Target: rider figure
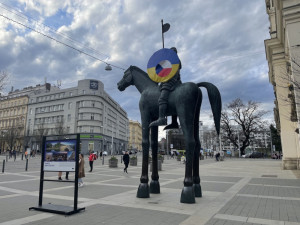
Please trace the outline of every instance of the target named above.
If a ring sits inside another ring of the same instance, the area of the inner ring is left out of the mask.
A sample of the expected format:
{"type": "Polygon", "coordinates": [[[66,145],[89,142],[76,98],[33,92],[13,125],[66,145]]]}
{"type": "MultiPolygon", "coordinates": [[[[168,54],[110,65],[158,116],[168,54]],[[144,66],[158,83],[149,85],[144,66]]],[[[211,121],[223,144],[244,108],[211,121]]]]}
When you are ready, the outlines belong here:
{"type": "MultiPolygon", "coordinates": [[[[150,124],[150,127],[167,125],[167,120],[166,115],[167,117],[167,111],[168,99],[170,92],[174,90],[176,87],[182,83],[180,77],[181,62],[180,60],[179,67],[179,68],[177,72],[169,81],[160,83],[160,96],[158,100],[159,106],[159,116],[158,120],[154,121],[150,124]]],[[[173,128],[178,128],[177,120],[177,116],[172,116],[172,124],[168,126],[167,130],[168,129],[173,128]]],[[[178,54],[177,53],[177,49],[174,47],[170,48],[178,54]]]]}

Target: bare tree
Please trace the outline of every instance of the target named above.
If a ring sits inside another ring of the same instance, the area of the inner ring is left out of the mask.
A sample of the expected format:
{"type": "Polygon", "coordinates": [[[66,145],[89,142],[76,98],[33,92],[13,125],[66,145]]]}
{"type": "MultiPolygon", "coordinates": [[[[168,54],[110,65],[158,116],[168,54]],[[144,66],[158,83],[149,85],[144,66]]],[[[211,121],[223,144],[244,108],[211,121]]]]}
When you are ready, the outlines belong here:
{"type": "Polygon", "coordinates": [[[25,127],[14,125],[7,128],[4,133],[4,138],[5,142],[10,150],[14,149],[16,147],[20,147],[22,138],[23,137],[22,132],[22,131],[24,128],[25,127]],[[19,146],[16,145],[19,144],[19,146]]]}
{"type": "Polygon", "coordinates": [[[7,83],[9,76],[7,72],[1,71],[0,72],[0,93],[2,92],[7,83]]]}
{"type": "Polygon", "coordinates": [[[264,123],[263,118],[267,112],[259,109],[260,104],[258,102],[250,101],[246,104],[243,103],[241,99],[238,98],[228,104],[225,110],[223,110],[221,117],[221,127],[223,135],[238,149],[240,147],[241,154],[245,154],[245,150],[250,144],[250,139],[253,134],[259,130],[264,129],[264,123]],[[239,142],[241,144],[239,147],[239,142]]]}
{"type": "MultiPolygon", "coordinates": [[[[287,119],[292,120],[290,121],[296,122],[298,121],[297,116],[297,109],[300,105],[300,53],[298,53],[294,52],[287,63],[286,64],[282,69],[282,71],[276,83],[276,86],[286,89],[288,94],[280,94],[276,91],[274,92],[276,99],[278,99],[279,99],[287,104],[285,105],[290,105],[291,109],[290,113],[280,114],[283,116],[287,119]]],[[[277,128],[280,133],[280,125],[279,114],[278,109],[277,109],[275,109],[275,119],[277,128]]],[[[278,104],[277,100],[275,102],[278,108],[278,104]]]]}
{"type": "Polygon", "coordinates": [[[45,127],[44,123],[40,123],[42,124],[39,124],[35,132],[36,133],[35,138],[36,142],[40,145],[39,146],[40,151],[42,148],[42,144],[43,136],[46,136],[48,133],[48,128],[45,128],[45,127]]]}
{"type": "Polygon", "coordinates": [[[64,120],[61,118],[60,120],[56,122],[55,127],[55,134],[58,135],[62,135],[66,133],[66,130],[64,126],[64,120]]]}

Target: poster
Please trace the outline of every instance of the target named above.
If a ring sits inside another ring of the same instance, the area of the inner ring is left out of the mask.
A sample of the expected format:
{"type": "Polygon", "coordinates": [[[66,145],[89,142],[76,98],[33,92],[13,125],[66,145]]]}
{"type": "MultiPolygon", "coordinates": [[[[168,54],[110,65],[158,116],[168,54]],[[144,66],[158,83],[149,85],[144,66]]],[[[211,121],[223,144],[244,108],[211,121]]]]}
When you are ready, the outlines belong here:
{"type": "Polygon", "coordinates": [[[44,162],[44,171],[75,171],[75,167],[76,151],[76,140],[52,140],[50,141],[46,141],[45,145],[44,162]]]}

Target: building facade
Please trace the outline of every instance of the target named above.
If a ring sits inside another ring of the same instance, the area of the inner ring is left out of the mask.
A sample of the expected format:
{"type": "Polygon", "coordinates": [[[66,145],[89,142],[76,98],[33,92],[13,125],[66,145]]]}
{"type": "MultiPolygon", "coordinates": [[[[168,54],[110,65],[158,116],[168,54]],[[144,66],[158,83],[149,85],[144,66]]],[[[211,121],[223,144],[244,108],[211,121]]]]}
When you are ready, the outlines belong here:
{"type": "MultiPolygon", "coordinates": [[[[28,102],[29,98],[28,96],[32,93],[43,93],[51,91],[51,84],[47,83],[43,85],[37,85],[34,87],[30,86],[25,88],[21,90],[13,90],[13,86],[8,95],[0,96],[0,136],[1,142],[0,147],[1,151],[12,150],[23,151],[27,144],[27,140],[25,136],[26,125],[28,110],[28,102]]],[[[55,91],[58,87],[52,87],[55,91]]]]}
{"type": "Polygon", "coordinates": [[[128,149],[139,150],[137,151],[142,151],[142,129],[141,124],[137,121],[129,120],[129,138],[128,149]]]}
{"type": "Polygon", "coordinates": [[[266,0],[266,10],[269,17],[270,25],[269,29],[270,39],[265,40],[266,57],[268,61],[269,73],[269,81],[273,86],[275,97],[275,102],[274,115],[276,122],[276,128],[280,131],[283,155],[283,161],[282,165],[283,169],[300,169],[300,157],[299,134],[299,124],[300,108],[299,110],[300,96],[299,88],[300,80],[299,66],[300,58],[300,36],[299,32],[300,28],[300,2],[297,0],[266,0]],[[298,66],[298,70],[294,69],[298,66]]]}
{"type": "Polygon", "coordinates": [[[81,143],[81,152],[85,154],[91,151],[107,151],[110,155],[118,154],[127,149],[128,139],[128,127],[129,129],[127,114],[104,90],[104,86],[102,81],[86,79],[78,81],[78,86],[72,88],[55,90],[47,93],[32,93],[29,98],[26,135],[31,138],[31,145],[32,149],[39,150],[41,149],[42,136],[47,135],[59,135],[80,133],[81,143]]]}

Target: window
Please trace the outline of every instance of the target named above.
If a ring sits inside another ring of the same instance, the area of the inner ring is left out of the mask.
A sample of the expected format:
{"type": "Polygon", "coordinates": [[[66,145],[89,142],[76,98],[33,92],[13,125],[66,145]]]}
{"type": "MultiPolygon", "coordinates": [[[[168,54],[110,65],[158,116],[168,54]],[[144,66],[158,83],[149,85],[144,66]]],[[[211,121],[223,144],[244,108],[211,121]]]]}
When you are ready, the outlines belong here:
{"type": "Polygon", "coordinates": [[[71,96],[73,96],[73,93],[71,92],[68,94],[71,96]]]}
{"type": "Polygon", "coordinates": [[[92,113],[91,116],[91,120],[94,120],[94,113],[92,113]]]}
{"type": "Polygon", "coordinates": [[[32,111],[33,111],[31,107],[30,111],[30,115],[32,115],[32,111]]]}
{"type": "Polygon", "coordinates": [[[68,114],[68,122],[72,121],[71,120],[71,114],[68,114]]]}
{"type": "Polygon", "coordinates": [[[72,102],[69,102],[68,109],[71,109],[72,107],[72,102]]]}
{"type": "Polygon", "coordinates": [[[94,131],[94,127],[91,126],[90,129],[90,133],[93,133],[94,131]]]}
{"type": "Polygon", "coordinates": [[[84,90],[81,92],[84,94],[87,92],[84,90]]]}
{"type": "Polygon", "coordinates": [[[95,107],[95,101],[92,101],[91,106],[94,107],[95,107]]]}

